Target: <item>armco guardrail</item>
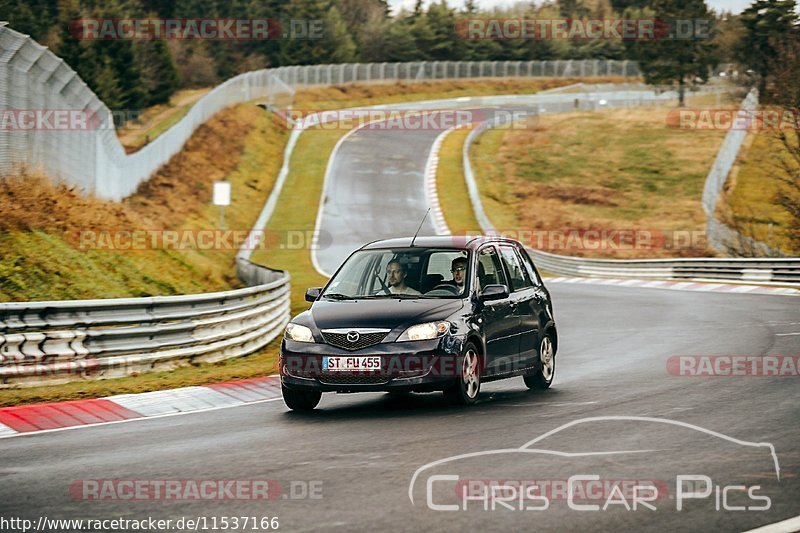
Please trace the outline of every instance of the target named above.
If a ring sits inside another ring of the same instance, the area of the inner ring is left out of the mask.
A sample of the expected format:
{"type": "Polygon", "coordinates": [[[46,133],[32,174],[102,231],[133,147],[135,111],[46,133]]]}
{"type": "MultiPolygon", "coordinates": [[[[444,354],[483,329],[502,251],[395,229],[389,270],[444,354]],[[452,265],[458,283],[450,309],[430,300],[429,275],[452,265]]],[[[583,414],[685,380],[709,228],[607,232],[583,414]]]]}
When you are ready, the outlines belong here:
{"type": "Polygon", "coordinates": [[[318,65],[282,67],[245,73],[228,80],[201,98],[178,123],[136,153],[127,156],[116,135],[112,113],[65,62],[27,36],[0,25],[0,110],[71,110],[84,111],[94,126],[84,130],[54,132],[35,129],[16,130],[0,129],[0,176],[14,172],[20,165],[42,170],[49,176],[61,179],[85,192],[107,199],[119,200],[133,193],[141,182],[147,179],[180,150],[195,130],[217,112],[228,106],[257,99],[272,101],[293,93],[295,87],[307,85],[324,85],[360,82],[416,81],[459,78],[553,76],[560,77],[639,76],[636,62],[607,60],[435,62],[318,65]]]}
{"type": "Polygon", "coordinates": [[[565,257],[536,250],[531,250],[538,267],[550,273],[570,276],[589,277],[625,277],[643,279],[652,279],[707,280],[749,282],[761,284],[800,285],[800,258],[762,259],[741,258],[737,259],[715,258],[667,259],[630,260],[594,259],[565,257]]]}
{"type": "Polygon", "coordinates": [[[289,276],[285,272],[273,271],[243,260],[237,260],[239,276],[254,283],[251,287],[223,292],[180,296],[63,301],[0,303],[0,383],[7,386],[60,382],[83,378],[114,377],[139,372],[171,368],[190,362],[211,362],[248,354],[261,348],[281,334],[289,318],[289,276]]]}
{"type": "MultiPolygon", "coordinates": [[[[722,258],[658,259],[634,260],[592,259],[565,256],[529,249],[539,268],[550,273],[569,276],[627,278],[682,279],[729,281],[784,285],[800,285],[800,258],[757,259],[749,258],[726,259],[722,258]]],[[[484,210],[469,156],[470,148],[479,135],[495,124],[486,122],[469,133],[462,150],[462,162],[469,195],[475,216],[483,232],[490,234],[503,234],[496,230],[484,210]]],[[[507,121],[509,116],[500,116],[498,122],[507,121]]],[[[714,190],[715,183],[705,188],[714,190]]],[[[704,194],[704,203],[710,196],[704,194]]],[[[749,105],[748,99],[744,105],[749,105]]]]}

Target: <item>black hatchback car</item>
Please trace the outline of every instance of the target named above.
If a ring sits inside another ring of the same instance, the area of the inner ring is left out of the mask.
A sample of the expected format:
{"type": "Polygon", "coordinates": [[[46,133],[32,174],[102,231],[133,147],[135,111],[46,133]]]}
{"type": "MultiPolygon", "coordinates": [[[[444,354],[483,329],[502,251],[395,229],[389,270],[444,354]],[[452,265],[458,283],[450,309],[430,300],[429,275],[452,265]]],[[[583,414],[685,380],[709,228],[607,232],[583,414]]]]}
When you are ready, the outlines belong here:
{"type": "Polygon", "coordinates": [[[317,406],[323,392],[419,392],[442,391],[451,402],[466,405],[476,402],[481,383],[521,375],[529,388],[548,388],[553,381],[558,338],[550,296],[526,250],[516,240],[480,237],[438,237],[398,238],[373,242],[352,253],[324,287],[307,290],[306,299],[313,303],[310,309],[294,317],[288,324],[281,347],[280,370],[284,402],[292,410],[310,410],[317,406]]]}

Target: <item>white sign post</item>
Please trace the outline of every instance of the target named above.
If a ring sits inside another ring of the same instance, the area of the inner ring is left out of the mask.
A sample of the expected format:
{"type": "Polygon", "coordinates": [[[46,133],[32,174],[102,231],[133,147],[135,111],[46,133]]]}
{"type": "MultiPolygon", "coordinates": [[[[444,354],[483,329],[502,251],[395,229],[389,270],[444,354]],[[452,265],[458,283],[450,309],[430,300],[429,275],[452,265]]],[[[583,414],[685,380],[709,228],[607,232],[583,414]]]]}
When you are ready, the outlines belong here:
{"type": "Polygon", "coordinates": [[[225,206],[230,205],[231,199],[231,184],[226,181],[215,181],[213,185],[213,204],[220,207],[220,229],[225,229],[225,223],[224,212],[225,206]]]}

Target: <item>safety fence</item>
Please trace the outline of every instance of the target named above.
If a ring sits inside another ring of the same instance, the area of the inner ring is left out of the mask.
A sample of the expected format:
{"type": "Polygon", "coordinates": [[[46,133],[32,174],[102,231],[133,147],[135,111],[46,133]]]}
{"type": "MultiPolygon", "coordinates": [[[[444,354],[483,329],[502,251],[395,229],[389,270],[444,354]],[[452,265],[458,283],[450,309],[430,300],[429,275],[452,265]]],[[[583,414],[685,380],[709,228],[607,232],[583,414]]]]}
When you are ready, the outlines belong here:
{"type": "Polygon", "coordinates": [[[258,99],[269,103],[290,101],[297,86],[409,81],[410,82],[442,79],[496,77],[572,77],[639,76],[638,64],[631,61],[599,60],[432,62],[353,64],[293,66],[259,70],[242,74],[226,81],[198,100],[181,120],[136,153],[127,155],[116,134],[113,114],[64,61],[29,37],[0,25],[0,111],[31,111],[39,113],[73,111],[82,113],[83,121],[50,128],[30,127],[0,128],[0,176],[7,175],[25,167],[36,169],[101,198],[119,200],[133,193],[141,182],[147,179],[179,152],[195,130],[222,109],[228,106],[258,99]]]}

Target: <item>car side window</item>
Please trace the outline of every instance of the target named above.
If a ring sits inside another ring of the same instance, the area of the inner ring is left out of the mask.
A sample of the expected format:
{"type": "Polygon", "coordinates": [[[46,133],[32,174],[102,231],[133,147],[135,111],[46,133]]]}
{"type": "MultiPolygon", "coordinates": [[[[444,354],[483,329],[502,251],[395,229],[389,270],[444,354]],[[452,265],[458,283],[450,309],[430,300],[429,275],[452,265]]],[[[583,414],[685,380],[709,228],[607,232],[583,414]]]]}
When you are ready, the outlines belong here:
{"type": "Polygon", "coordinates": [[[542,282],[528,254],[525,250],[517,249],[518,253],[530,279],[532,280],[534,286],[541,286],[542,282]]]}
{"type": "Polygon", "coordinates": [[[477,273],[478,285],[481,289],[491,284],[506,284],[502,269],[501,263],[497,253],[494,247],[489,246],[480,250],[478,257],[478,271],[477,273]]]}
{"type": "Polygon", "coordinates": [[[516,291],[533,286],[524,271],[516,252],[513,247],[504,245],[505,246],[500,246],[500,251],[503,262],[511,279],[511,290],[516,291]]]}

